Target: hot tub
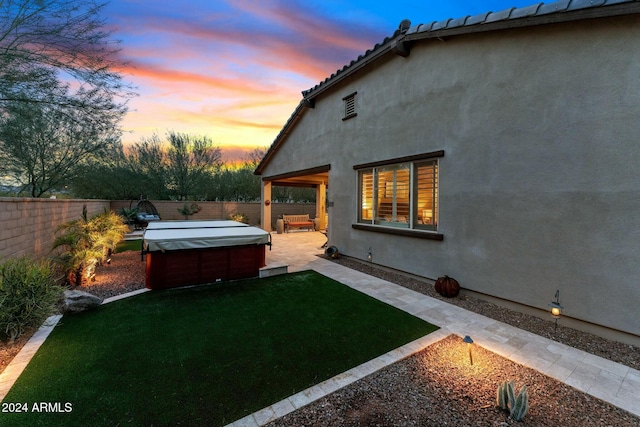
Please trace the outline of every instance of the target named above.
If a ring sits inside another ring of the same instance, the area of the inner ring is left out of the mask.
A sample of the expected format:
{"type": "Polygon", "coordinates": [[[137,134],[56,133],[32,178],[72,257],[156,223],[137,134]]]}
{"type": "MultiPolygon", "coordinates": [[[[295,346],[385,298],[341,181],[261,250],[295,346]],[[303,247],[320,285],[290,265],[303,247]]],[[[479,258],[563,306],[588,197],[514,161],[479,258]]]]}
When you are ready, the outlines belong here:
{"type": "Polygon", "coordinates": [[[258,276],[260,268],[265,266],[265,246],[270,244],[270,234],[262,229],[233,221],[162,221],[150,224],[143,236],[143,249],[146,253],[146,287],[150,289],[162,289],[258,276]]]}

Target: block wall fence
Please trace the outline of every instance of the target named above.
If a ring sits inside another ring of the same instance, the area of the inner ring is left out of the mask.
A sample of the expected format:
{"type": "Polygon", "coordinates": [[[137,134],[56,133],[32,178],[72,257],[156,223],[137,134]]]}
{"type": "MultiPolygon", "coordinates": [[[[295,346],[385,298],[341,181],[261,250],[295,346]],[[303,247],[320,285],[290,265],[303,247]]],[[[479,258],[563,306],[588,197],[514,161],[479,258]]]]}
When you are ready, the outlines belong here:
{"type": "MultiPolygon", "coordinates": [[[[4,198],[0,197],[0,259],[25,255],[41,258],[49,255],[52,247],[56,227],[65,222],[77,219],[81,216],[83,207],[86,205],[89,216],[102,212],[107,208],[118,213],[122,207],[134,207],[138,201],[79,200],[73,199],[4,198]]],[[[260,226],[260,203],[228,202],[196,202],[203,210],[189,218],[193,220],[227,219],[233,214],[243,214],[248,217],[251,225],[260,226]]],[[[315,203],[272,203],[272,229],[275,229],[275,221],[283,214],[309,214],[311,218],[315,217],[315,203]]],[[[183,220],[184,218],[178,211],[186,202],[162,201],[151,200],[163,220],[183,220]]]]}
{"type": "Polygon", "coordinates": [[[28,255],[39,258],[49,255],[54,241],[54,233],[57,226],[65,222],[79,218],[85,205],[90,216],[109,208],[109,201],[99,200],[46,199],[30,198],[0,198],[0,259],[17,256],[28,255]]]}

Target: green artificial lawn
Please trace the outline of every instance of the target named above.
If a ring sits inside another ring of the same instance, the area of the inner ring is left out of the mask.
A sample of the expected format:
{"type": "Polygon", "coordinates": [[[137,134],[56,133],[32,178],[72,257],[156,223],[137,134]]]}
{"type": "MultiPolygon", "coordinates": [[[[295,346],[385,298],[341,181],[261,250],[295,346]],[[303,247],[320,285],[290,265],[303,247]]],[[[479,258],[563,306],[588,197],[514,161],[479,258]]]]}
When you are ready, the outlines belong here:
{"type": "Polygon", "coordinates": [[[142,239],[138,239],[134,240],[124,240],[117,245],[116,248],[115,252],[118,253],[128,251],[141,251],[142,245],[142,239]]]}
{"type": "Polygon", "coordinates": [[[435,331],[437,327],[312,271],[262,279],[253,279],[193,288],[150,292],[102,306],[94,311],[64,316],[3,401],[3,410],[10,403],[26,403],[27,413],[0,413],[0,426],[35,426],[196,425],[219,426],[229,423],[418,338],[435,331]],[[50,412],[35,412],[41,401],[50,412]]]}

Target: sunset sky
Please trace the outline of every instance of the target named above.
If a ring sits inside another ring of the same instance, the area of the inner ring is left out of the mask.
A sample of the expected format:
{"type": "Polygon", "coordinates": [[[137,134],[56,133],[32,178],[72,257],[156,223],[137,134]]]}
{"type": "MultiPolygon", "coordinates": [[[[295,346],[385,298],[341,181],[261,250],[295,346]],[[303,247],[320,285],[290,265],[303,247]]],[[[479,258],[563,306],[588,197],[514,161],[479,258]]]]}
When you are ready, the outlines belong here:
{"type": "Polygon", "coordinates": [[[302,91],[310,88],[393,33],[402,19],[409,19],[413,25],[533,4],[532,0],[425,0],[419,1],[325,0],[188,0],[184,2],[151,0],[112,0],[103,11],[104,18],[114,30],[113,38],[120,40],[121,54],[129,64],[124,78],[135,86],[140,95],[129,102],[130,111],[123,123],[125,145],[155,133],[163,135],[169,130],[209,136],[222,150],[226,161],[241,158],[243,152],[270,145],[300,100],[302,91]]]}

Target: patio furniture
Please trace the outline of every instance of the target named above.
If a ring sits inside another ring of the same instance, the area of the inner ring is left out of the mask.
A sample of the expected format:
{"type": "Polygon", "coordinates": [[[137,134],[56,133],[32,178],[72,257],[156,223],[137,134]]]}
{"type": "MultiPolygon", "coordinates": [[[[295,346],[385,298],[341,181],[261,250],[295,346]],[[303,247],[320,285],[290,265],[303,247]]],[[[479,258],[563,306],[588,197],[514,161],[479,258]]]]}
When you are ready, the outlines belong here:
{"type": "Polygon", "coordinates": [[[314,222],[310,219],[308,214],[304,214],[290,215],[282,214],[284,225],[284,231],[287,232],[292,228],[307,228],[310,232],[314,230],[315,226],[314,222]]]}
{"type": "Polygon", "coordinates": [[[137,212],[136,216],[133,221],[134,228],[138,230],[146,228],[149,222],[158,221],[161,219],[157,210],[151,202],[147,200],[141,200],[136,204],[135,208],[137,212]]]}

